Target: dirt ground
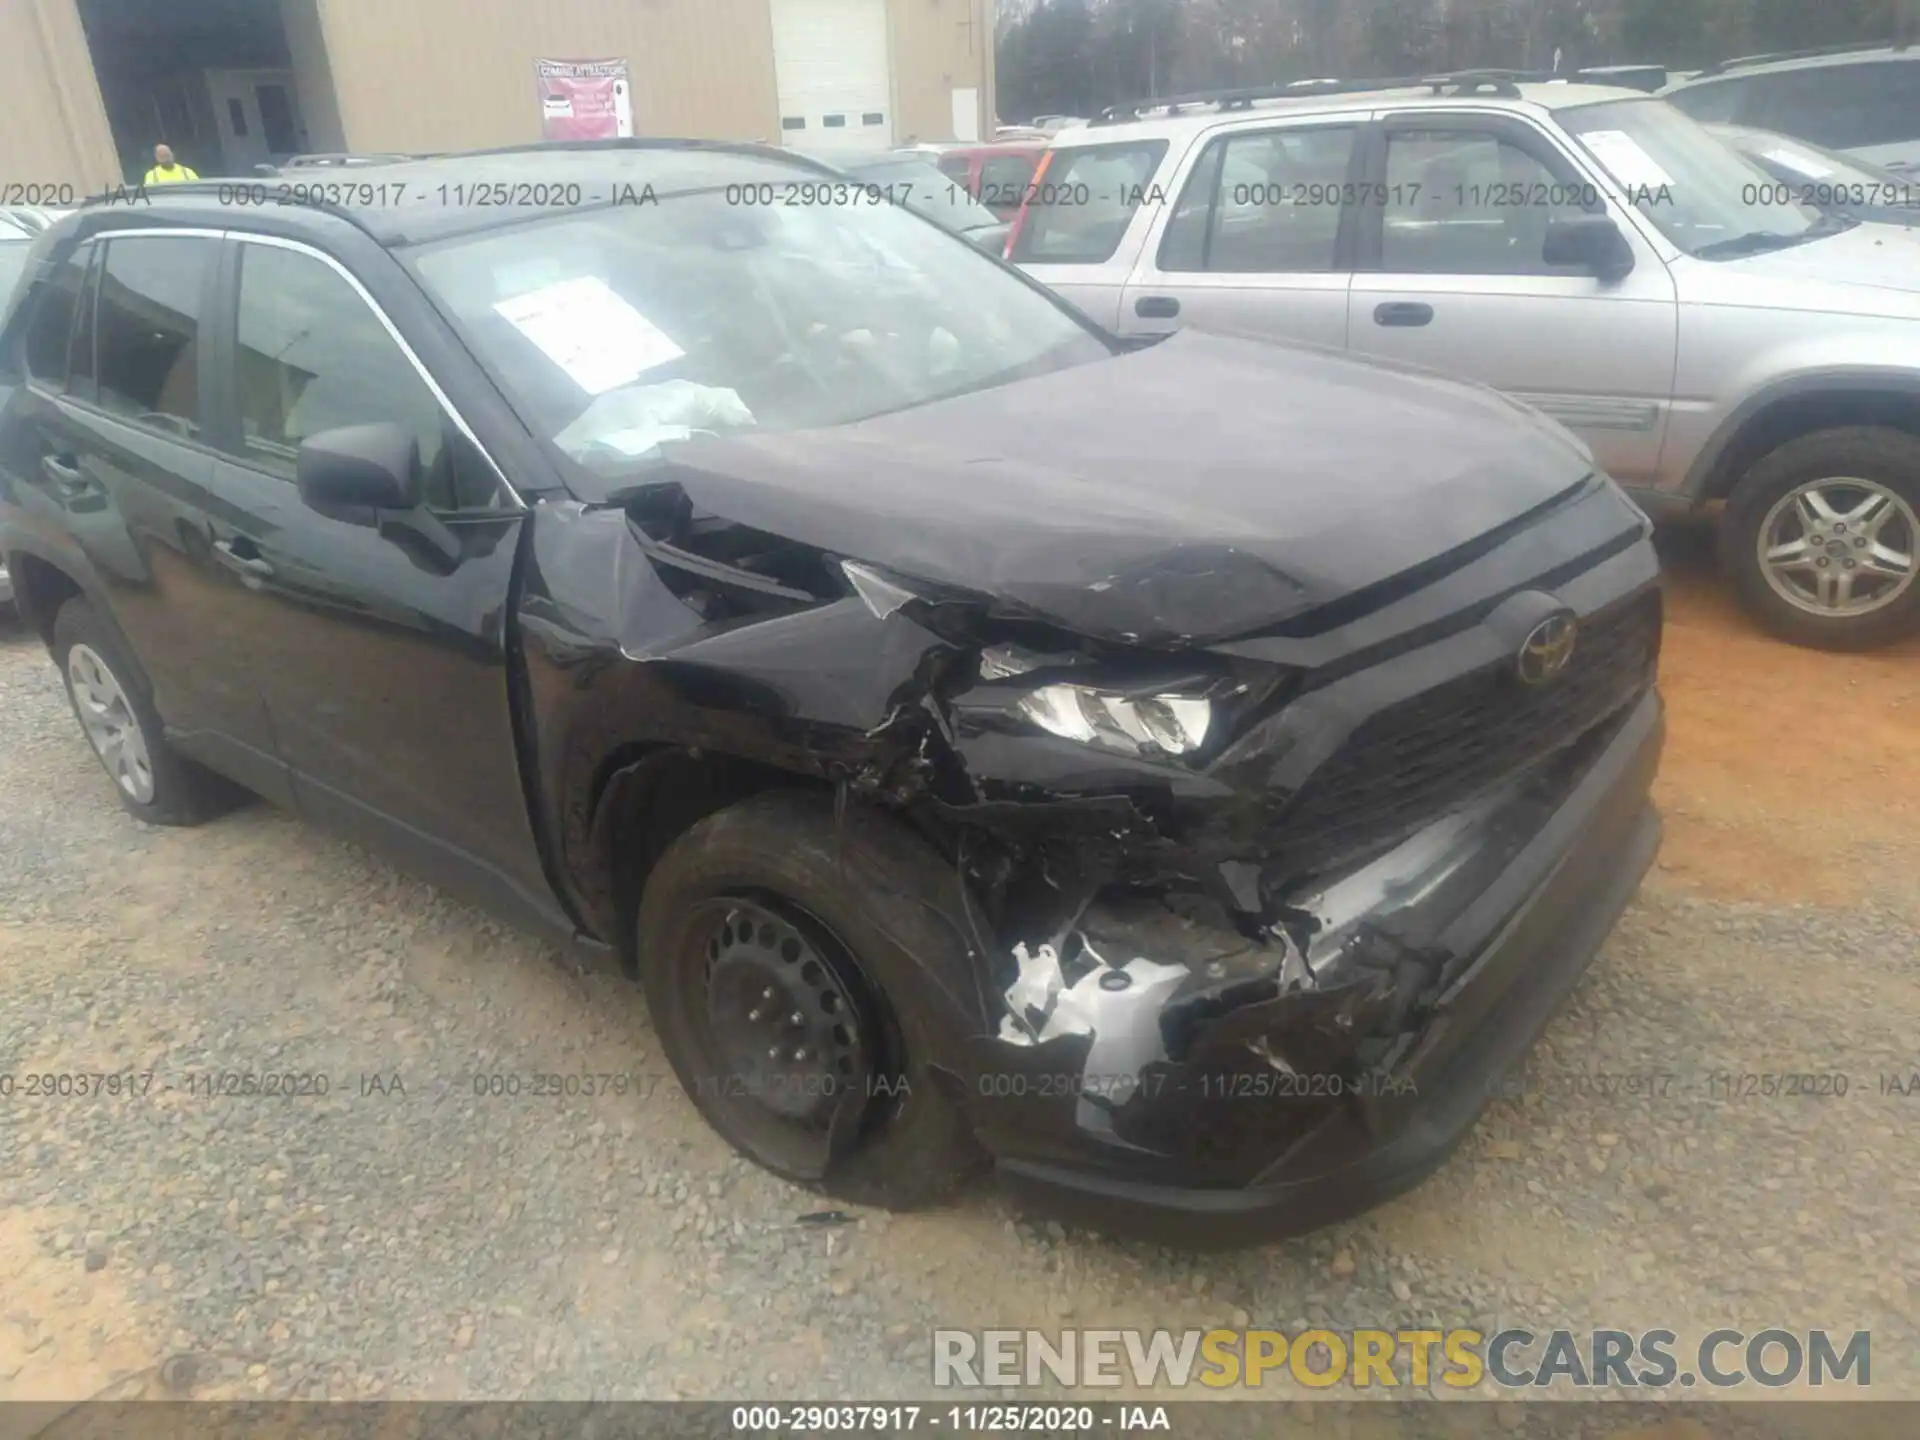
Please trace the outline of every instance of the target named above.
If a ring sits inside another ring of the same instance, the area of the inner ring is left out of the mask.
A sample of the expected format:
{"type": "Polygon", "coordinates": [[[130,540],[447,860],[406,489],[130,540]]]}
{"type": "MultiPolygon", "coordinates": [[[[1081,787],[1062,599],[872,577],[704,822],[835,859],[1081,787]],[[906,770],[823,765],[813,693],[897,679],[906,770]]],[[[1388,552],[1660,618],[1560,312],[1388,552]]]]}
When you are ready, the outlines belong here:
{"type": "Polygon", "coordinates": [[[1912,851],[1920,835],[1920,641],[1866,656],[1835,656],[1778,644],[1748,624],[1712,570],[1709,533],[1697,527],[1661,536],[1668,563],[1668,624],[1661,672],[1671,724],[1657,792],[1669,827],[1660,862],[1663,878],[1703,894],[1761,902],[1848,904],[1864,899],[1874,887],[1875,866],[1860,862],[1867,852],[1912,851]]]}
{"type": "Polygon", "coordinates": [[[584,973],[360,851],[261,805],[190,833],[148,830],[117,810],[36,639],[0,623],[0,1071],[294,1069],[333,1075],[331,1095],[299,1106],[183,1099],[0,1106],[0,1400],[174,1394],[333,1398],[901,1397],[927,1393],[934,1326],[1408,1326],[1827,1327],[1874,1331],[1875,1395],[1919,1397],[1920,1101],[1874,1093],[1873,1078],[1920,1068],[1920,643],[1873,656],[1831,656],[1784,647],[1753,631],[1720,590],[1700,535],[1666,535],[1671,598],[1663,670],[1671,733],[1658,793],[1670,826],[1656,872],[1533,1059],[1548,1082],[1492,1107],[1461,1152],[1420,1189],[1358,1220],[1256,1251],[1195,1257],[1023,1221],[986,1185],[933,1214],[801,1224],[821,1203],[735,1159],[676,1093],[547,1104],[474,1100],[477,1072],[665,1074],[641,1003],[616,981],[584,973]],[[1727,1104],[1712,1074],[1818,1070],[1854,1077],[1846,1102],[1727,1104]],[[1555,1080],[1656,1070],[1677,1077],[1671,1095],[1602,1095],[1555,1080]],[[368,1092],[366,1076],[404,1077],[404,1093],[368,1092]]]}

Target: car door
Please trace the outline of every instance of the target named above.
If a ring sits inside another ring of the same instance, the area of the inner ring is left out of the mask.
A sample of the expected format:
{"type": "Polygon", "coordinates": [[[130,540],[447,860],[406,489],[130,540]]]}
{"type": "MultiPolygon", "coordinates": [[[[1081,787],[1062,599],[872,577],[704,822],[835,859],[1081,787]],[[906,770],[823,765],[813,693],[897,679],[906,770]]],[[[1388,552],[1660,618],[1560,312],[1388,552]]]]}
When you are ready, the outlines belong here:
{"type": "Polygon", "coordinates": [[[1190,323],[1339,347],[1347,345],[1347,301],[1354,241],[1352,206],[1361,117],[1316,117],[1312,123],[1238,131],[1210,138],[1188,171],[1162,227],[1149,237],[1119,307],[1118,327],[1124,335],[1156,335],[1190,323]]]}
{"type": "Polygon", "coordinates": [[[1371,140],[1367,205],[1359,236],[1359,265],[1349,293],[1349,347],[1414,363],[1500,388],[1563,422],[1589,444],[1600,466],[1625,484],[1652,483],[1671,406],[1677,337],[1676,291],[1667,267],[1630,218],[1543,133],[1519,117],[1457,111],[1396,112],[1384,118],[1371,140]],[[1554,217],[1593,211],[1610,213],[1634,250],[1634,269],[1615,282],[1545,262],[1542,247],[1554,217]]]}
{"type": "Polygon", "coordinates": [[[300,808],[314,818],[399,853],[410,866],[469,896],[550,917],[554,908],[531,830],[513,730],[507,666],[509,591],[526,512],[367,287],[339,260],[313,247],[273,237],[233,236],[222,321],[223,477],[251,498],[229,541],[255,590],[274,610],[261,684],[300,808]],[[301,442],[337,427],[394,422],[416,437],[424,476],[424,503],[415,513],[324,514],[304,503],[296,482],[301,442]]]}
{"type": "Polygon", "coordinates": [[[1121,299],[1146,237],[1165,204],[1159,181],[1169,146],[1164,138],[1138,139],[1050,148],[1029,186],[1028,197],[1014,223],[1008,257],[1031,276],[1083,310],[1096,324],[1119,332],[1121,299]]]}
{"type": "Polygon", "coordinates": [[[176,746],[272,797],[287,798],[262,697],[251,663],[252,605],[213,538],[231,503],[216,479],[217,453],[208,442],[203,321],[214,292],[218,236],[177,232],[113,232],[75,250],[52,283],[67,301],[40,306],[33,318],[29,422],[39,449],[36,465],[20,466],[46,502],[63,511],[61,526],[81,547],[106,593],[104,599],[147,675],[156,709],[176,746]]]}

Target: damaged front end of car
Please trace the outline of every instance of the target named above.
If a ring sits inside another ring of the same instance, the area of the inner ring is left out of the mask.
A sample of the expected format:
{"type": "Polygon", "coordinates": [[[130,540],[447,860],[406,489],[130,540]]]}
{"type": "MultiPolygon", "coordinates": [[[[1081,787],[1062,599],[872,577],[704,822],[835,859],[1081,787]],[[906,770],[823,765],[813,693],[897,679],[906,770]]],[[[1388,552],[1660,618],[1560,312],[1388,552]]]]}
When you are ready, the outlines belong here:
{"type": "MultiPolygon", "coordinates": [[[[978,965],[982,1021],[941,1057],[980,1141],[1034,1200],[1089,1200],[1112,1227],[1230,1195],[1250,1209],[1278,1176],[1340,1177],[1433,1114],[1432,1086],[1467,1086],[1477,1114],[1502,1044],[1481,1033],[1526,978],[1543,929],[1598,925],[1591,944],[1554,980],[1554,1000],[1571,984],[1651,859],[1647,790],[1658,752],[1659,599],[1643,531],[1605,481],[1566,495],[1550,519],[1587,550],[1553,595],[1527,583],[1536,554],[1523,534],[1463,556],[1451,574],[1464,604],[1444,622],[1403,623],[1421,607],[1415,583],[1318,619],[1286,572],[1232,550],[1176,545],[1147,564],[1074,581],[1070,602],[978,591],[772,534],[705,509],[679,484],[657,478],[611,507],[571,507],[543,518],[536,571],[551,578],[521,611],[534,652],[575,681],[534,685],[536,694],[597,691],[596,713],[654,716],[650,747],[613,777],[616,785],[664,749],[706,751],[833,786],[843,804],[880,806],[908,820],[955,868],[955,924],[978,965]],[[1576,672],[1532,688],[1515,675],[1515,656],[1545,616],[1572,615],[1583,637],[1576,672]],[[617,601],[567,603],[563,572],[619,575],[617,601]],[[571,563],[586,547],[624,552],[615,565],[571,563]],[[598,636],[580,617],[611,616],[598,636]]],[[[605,804],[562,816],[570,874],[607,873],[605,804]]],[[[1506,1026],[1528,1044],[1545,1013],[1506,1026]]],[[[612,750],[605,737],[578,743],[587,757],[612,750]]]]}

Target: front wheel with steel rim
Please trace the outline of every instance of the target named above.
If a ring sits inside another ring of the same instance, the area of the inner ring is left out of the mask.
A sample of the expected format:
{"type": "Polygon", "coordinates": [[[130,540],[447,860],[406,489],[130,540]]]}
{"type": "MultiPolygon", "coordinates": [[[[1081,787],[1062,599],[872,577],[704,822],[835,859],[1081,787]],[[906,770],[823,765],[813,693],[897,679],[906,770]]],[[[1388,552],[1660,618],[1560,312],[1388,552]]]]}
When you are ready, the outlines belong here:
{"type": "Polygon", "coordinates": [[[1920,629],[1920,439],[1892,429],[1859,427],[1820,432],[1786,443],[1757,464],[1729,501],[1724,540],[1725,557],[1748,608],[1773,632],[1796,643],[1828,649],[1863,650],[1889,645],[1920,629]]]}
{"type": "Polygon", "coordinates": [[[67,653],[66,676],[75,709],[88,738],[109,775],[136,804],[149,805],[154,797],[154,779],[150,754],[124,689],[102,657],[86,643],[75,643],[67,653]]]}
{"type": "Polygon", "coordinates": [[[82,730],[112,782],[121,804],[134,816],[153,824],[186,825],[197,823],[231,807],[242,796],[237,787],[183,759],[167,746],[161,724],[150,700],[144,673],[129,657],[116,632],[106,625],[85,598],[74,598],[62,606],[55,619],[52,650],[82,730]]]}
{"type": "Polygon", "coordinates": [[[656,1032],[686,1094],[720,1134],[747,1157],[781,1176],[857,1203],[911,1209],[943,1198],[982,1163],[954,1090],[968,1038],[982,1033],[978,982],[951,903],[957,876],[920,838],[884,814],[852,807],[838,820],[830,797],[783,790],[750,798],[701,820],[668,847],[645,880],[636,918],[637,957],[656,1032]]]}

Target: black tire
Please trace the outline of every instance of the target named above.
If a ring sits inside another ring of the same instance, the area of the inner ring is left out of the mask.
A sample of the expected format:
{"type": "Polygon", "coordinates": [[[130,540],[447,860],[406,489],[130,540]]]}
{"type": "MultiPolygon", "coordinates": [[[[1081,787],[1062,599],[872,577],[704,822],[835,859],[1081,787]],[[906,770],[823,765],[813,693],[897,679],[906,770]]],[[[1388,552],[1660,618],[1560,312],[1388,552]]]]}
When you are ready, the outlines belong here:
{"type": "Polygon", "coordinates": [[[83,644],[99,661],[125,698],[127,715],[145,747],[151,775],[151,796],[138,798],[108,769],[115,794],[129,814],[154,825],[191,826],[221,814],[245,800],[244,790],[173,752],[167,744],[144,671],[132,660],[114,628],[104,623],[86,599],[77,597],[64,603],[54,621],[52,651],[76,718],[106,769],[108,761],[92,738],[69,664],[75,647],[83,644]]]}
{"type": "MultiPolygon", "coordinates": [[[[1770,513],[1802,486],[1818,480],[1850,478],[1874,482],[1902,499],[1912,514],[1920,517],[1920,439],[1903,431],[1881,427],[1845,427],[1799,436],[1766,455],[1751,469],[1729,498],[1721,529],[1721,560],[1748,612],[1772,634],[1797,645],[1836,651],[1863,651],[1886,647],[1920,631],[1920,578],[1908,583],[1903,593],[1882,608],[1858,615],[1822,615],[1795,605],[1776,590],[1761,563],[1760,548],[1770,513]]],[[[1899,528],[1909,552],[1920,540],[1903,516],[1888,522],[1899,528]]]]}
{"type": "Polygon", "coordinates": [[[964,1045],[985,1030],[979,982],[965,943],[956,872],[911,831],[882,813],[851,806],[838,827],[831,798],[795,791],[759,795],[704,818],[667,848],[645,883],[637,918],[638,959],[655,1029],[683,1087],[716,1130],[742,1154],[783,1177],[855,1203],[910,1210],[941,1201],[984,1163],[952,1088],[965,1070],[964,1045]],[[744,896],[792,916],[847,963],[874,1036],[878,1079],[847,1102],[860,1112],[833,1126],[837,1141],[818,1163],[794,1163],[784,1132],[772,1140],[739,1071],[726,1069],[708,1010],[716,912],[744,896]]]}

